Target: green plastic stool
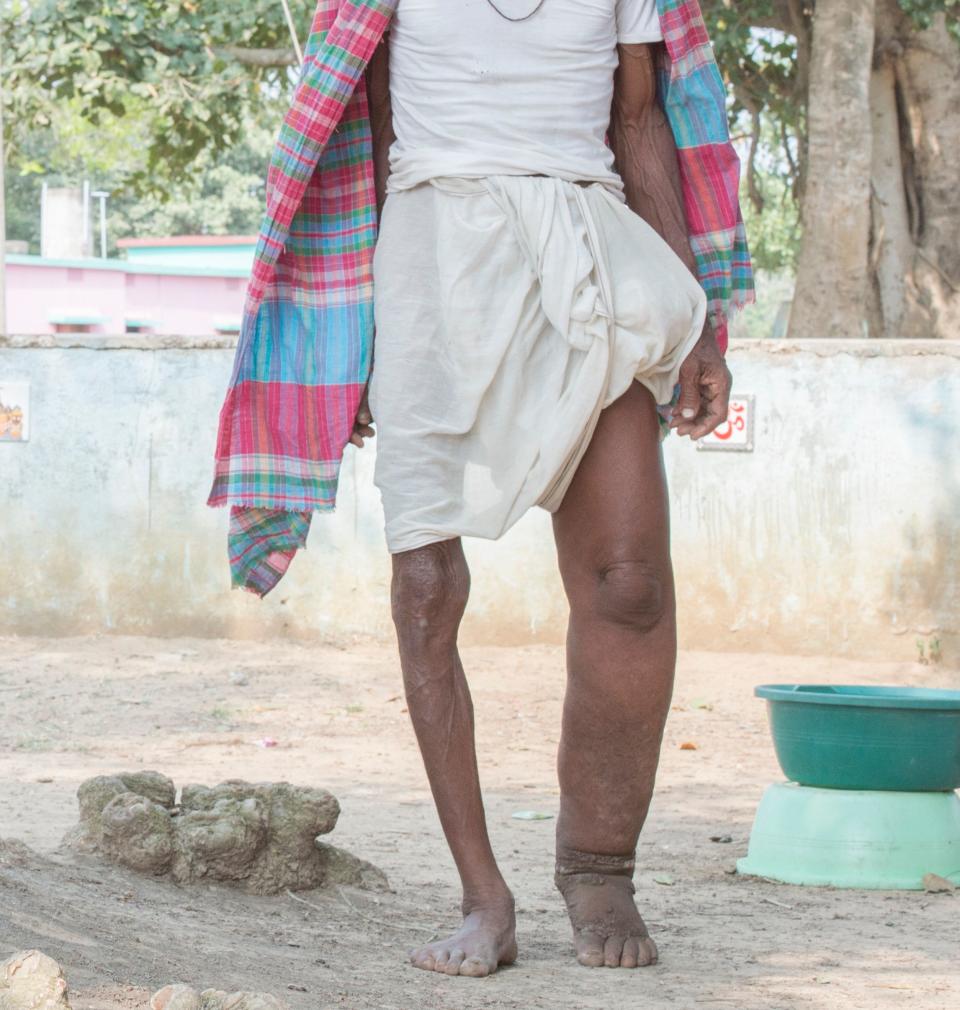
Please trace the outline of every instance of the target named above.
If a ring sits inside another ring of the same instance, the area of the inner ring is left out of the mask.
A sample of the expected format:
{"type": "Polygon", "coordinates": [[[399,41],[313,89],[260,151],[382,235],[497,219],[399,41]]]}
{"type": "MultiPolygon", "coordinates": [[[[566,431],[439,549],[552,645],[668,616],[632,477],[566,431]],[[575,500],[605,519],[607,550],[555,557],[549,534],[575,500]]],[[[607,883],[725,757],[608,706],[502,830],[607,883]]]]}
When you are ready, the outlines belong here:
{"type": "Polygon", "coordinates": [[[791,884],[873,889],[923,889],[923,876],[931,872],[960,885],[960,798],[955,792],[903,792],[817,788],[781,782],[767,787],[758,808],[746,857],[739,860],[736,869],[742,874],[760,876],[791,884]]]}

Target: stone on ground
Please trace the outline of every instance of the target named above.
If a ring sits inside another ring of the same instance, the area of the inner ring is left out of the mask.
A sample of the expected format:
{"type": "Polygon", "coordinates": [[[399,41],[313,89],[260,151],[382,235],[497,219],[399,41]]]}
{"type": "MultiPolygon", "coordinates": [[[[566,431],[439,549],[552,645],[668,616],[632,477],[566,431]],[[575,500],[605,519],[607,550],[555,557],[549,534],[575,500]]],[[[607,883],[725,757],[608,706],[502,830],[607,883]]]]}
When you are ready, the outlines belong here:
{"type": "Polygon", "coordinates": [[[101,816],[101,851],[112,860],[140,872],[161,875],[169,870],[174,852],[174,825],[169,811],[146,797],[130,792],[115,795],[103,809],[101,816]]]}
{"type": "Polygon", "coordinates": [[[286,1004],[272,995],[263,993],[245,992],[241,991],[230,994],[226,997],[222,1005],[222,1010],[286,1010],[286,1004]]]}
{"type": "Polygon", "coordinates": [[[386,878],[375,866],[338,848],[320,843],[317,838],[333,831],[341,811],[335,797],[326,790],[281,783],[224,782],[217,786],[185,785],[177,806],[175,783],[157,772],[139,772],[97,777],[80,784],[80,824],[64,841],[79,850],[96,852],[114,862],[143,873],[170,875],[177,883],[225,882],[256,894],[272,894],[320,887],[327,883],[344,884],[374,890],[389,890],[386,878]]]}
{"type": "Polygon", "coordinates": [[[175,784],[167,777],[153,770],[94,777],[83,782],[78,789],[80,816],[78,827],[65,840],[74,847],[89,851],[95,851],[102,847],[103,840],[103,812],[111,801],[121,795],[138,796],[151,801],[169,812],[174,808],[176,793],[175,784]]]}
{"type": "Polygon", "coordinates": [[[178,984],[172,984],[166,986],[154,993],[150,1000],[150,1010],[199,1010],[200,1004],[200,995],[196,990],[186,985],[178,984]]]}
{"type": "Polygon", "coordinates": [[[188,986],[176,984],[164,987],[152,996],[150,1002],[150,1010],[286,1010],[286,1004],[270,994],[241,991],[229,993],[220,990],[208,989],[200,993],[188,986]]]}
{"type": "Polygon", "coordinates": [[[67,995],[67,984],[60,966],[56,961],[36,949],[15,954],[0,965],[0,1010],[71,1010],[67,995]]]}

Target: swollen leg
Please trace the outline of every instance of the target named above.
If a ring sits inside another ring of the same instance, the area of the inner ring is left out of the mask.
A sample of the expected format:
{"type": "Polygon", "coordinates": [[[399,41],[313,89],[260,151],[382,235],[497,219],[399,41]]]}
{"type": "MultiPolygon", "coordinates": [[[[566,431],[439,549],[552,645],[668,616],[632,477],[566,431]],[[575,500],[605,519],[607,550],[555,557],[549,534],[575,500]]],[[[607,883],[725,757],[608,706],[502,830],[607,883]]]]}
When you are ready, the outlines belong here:
{"type": "Polygon", "coordinates": [[[558,821],[557,882],[570,912],[578,958],[582,964],[632,967],[656,961],[656,949],[634,904],[632,878],[636,843],[651,800],[664,725],[671,697],[676,650],[673,584],[669,558],[667,505],[654,406],[649,394],[637,385],[604,412],[590,446],[554,522],[561,570],[571,610],[568,634],[568,680],[558,765],[561,790],[561,811],[558,821]]]}
{"type": "Polygon", "coordinates": [[[392,604],[408,706],[443,829],[463,884],[464,926],[452,936],[412,952],[411,961],[417,967],[454,974],[484,976],[516,958],[513,900],[495,860],[487,833],[475,751],[472,701],[456,645],[458,631],[469,593],[469,575],[460,540],[449,540],[393,556],[392,604]]]}

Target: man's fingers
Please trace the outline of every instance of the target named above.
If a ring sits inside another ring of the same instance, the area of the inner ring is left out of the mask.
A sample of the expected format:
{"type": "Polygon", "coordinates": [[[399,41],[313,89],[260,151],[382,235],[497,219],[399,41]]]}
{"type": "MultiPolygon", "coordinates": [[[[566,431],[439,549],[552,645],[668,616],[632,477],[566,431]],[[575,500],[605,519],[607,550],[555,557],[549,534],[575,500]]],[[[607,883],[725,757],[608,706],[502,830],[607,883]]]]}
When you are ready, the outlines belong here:
{"type": "Polygon", "coordinates": [[[674,420],[679,418],[683,421],[691,421],[700,411],[700,381],[699,368],[680,369],[680,399],[673,411],[674,420]]]}
{"type": "Polygon", "coordinates": [[[726,419],[727,411],[719,407],[718,400],[708,400],[704,399],[705,411],[692,428],[689,434],[692,439],[696,440],[708,434],[716,428],[726,419]]]}
{"type": "Polygon", "coordinates": [[[365,443],[364,439],[369,438],[373,438],[376,434],[374,429],[367,424],[361,424],[358,420],[355,424],[354,428],[350,436],[349,442],[359,448],[363,448],[365,443]]]}
{"type": "Polygon", "coordinates": [[[679,400],[673,412],[671,426],[679,426],[696,418],[701,411],[701,379],[699,366],[695,364],[691,367],[680,368],[680,384],[681,388],[679,400]]]}
{"type": "Polygon", "coordinates": [[[710,377],[704,384],[701,398],[703,406],[702,415],[696,419],[695,424],[689,434],[691,438],[698,439],[711,432],[727,419],[729,408],[729,399],[731,384],[731,377],[728,369],[724,368],[720,375],[710,377]]]}

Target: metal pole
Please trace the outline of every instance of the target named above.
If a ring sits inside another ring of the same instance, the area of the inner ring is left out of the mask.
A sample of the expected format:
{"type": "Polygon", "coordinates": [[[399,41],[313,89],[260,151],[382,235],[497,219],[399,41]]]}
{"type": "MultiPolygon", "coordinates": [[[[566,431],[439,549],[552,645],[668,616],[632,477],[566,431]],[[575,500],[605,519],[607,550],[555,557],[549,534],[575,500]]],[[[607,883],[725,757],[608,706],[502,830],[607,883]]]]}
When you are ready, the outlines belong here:
{"type": "Polygon", "coordinates": [[[107,235],[106,212],[105,208],[106,200],[109,195],[108,191],[92,191],[91,196],[99,200],[100,250],[100,258],[107,258],[107,235]]]}
{"type": "Polygon", "coordinates": [[[46,180],[41,181],[40,208],[41,217],[40,246],[40,253],[41,257],[47,256],[48,243],[46,226],[47,218],[47,200],[48,184],[46,180]]]}
{"type": "Polygon", "coordinates": [[[5,204],[5,160],[3,110],[2,42],[0,43],[0,337],[5,336],[7,331],[6,326],[6,227],[5,204]]]}
{"type": "Polygon", "coordinates": [[[85,257],[91,254],[92,250],[90,219],[90,185],[89,180],[84,180],[82,186],[82,194],[83,250],[81,255],[85,257]]]}
{"type": "Polygon", "coordinates": [[[288,0],[281,0],[287,24],[296,56],[299,64],[303,65],[303,56],[288,0]]]}

